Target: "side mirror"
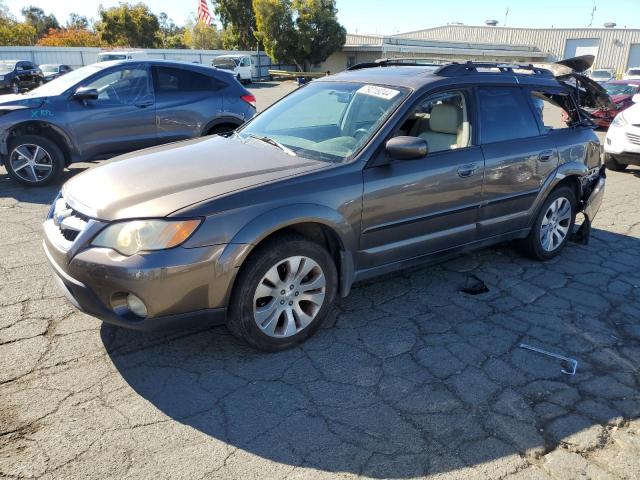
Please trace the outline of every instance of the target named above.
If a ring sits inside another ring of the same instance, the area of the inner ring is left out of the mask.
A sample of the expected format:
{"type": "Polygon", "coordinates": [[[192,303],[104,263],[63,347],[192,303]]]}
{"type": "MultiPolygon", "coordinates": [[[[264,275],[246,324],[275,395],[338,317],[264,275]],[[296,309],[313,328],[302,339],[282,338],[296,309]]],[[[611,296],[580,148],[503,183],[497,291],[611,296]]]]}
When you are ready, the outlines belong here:
{"type": "Polygon", "coordinates": [[[428,153],[428,146],[427,141],[420,137],[406,136],[398,136],[387,141],[386,146],[386,151],[390,157],[400,160],[412,160],[424,158],[428,153]]]}
{"type": "Polygon", "coordinates": [[[632,100],[635,104],[636,103],[640,104],[640,93],[636,93],[637,94],[633,95],[632,100]]]}
{"type": "Polygon", "coordinates": [[[94,100],[98,99],[99,94],[96,88],[92,88],[80,87],[73,93],[73,98],[84,101],[90,100],[94,100]]]}

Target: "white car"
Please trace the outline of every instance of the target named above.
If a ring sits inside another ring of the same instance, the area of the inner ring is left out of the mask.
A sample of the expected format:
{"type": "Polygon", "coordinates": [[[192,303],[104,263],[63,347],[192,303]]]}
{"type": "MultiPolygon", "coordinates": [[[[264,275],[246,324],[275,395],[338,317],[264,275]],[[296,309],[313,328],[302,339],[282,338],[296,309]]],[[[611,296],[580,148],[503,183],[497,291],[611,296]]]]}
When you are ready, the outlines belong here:
{"type": "Polygon", "coordinates": [[[623,80],[640,79],[640,67],[635,67],[633,68],[629,68],[625,74],[623,76],[623,80]]]}
{"type": "Polygon", "coordinates": [[[111,51],[105,51],[98,53],[97,58],[97,62],[120,60],[133,59],[137,60],[149,58],[146,52],[142,50],[113,50],[111,51]]]}
{"type": "Polygon", "coordinates": [[[605,164],[607,168],[617,171],[622,171],[626,169],[628,165],[635,165],[640,166],[640,93],[633,96],[634,105],[621,112],[615,117],[608,130],[604,146],[605,154],[605,164]]]}
{"type": "Polygon", "coordinates": [[[226,70],[234,74],[240,83],[251,83],[252,79],[252,60],[250,55],[222,55],[215,58],[212,63],[215,68],[226,70]]]}

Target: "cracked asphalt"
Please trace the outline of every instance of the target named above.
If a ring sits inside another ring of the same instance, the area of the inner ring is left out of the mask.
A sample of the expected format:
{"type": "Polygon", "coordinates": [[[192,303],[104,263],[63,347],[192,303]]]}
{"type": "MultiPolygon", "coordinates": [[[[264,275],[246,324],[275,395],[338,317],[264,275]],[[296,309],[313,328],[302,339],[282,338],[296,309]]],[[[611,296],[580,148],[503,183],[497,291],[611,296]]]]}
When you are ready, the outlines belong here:
{"type": "MultiPolygon", "coordinates": [[[[224,327],[174,333],[140,333],[110,327],[73,309],[55,288],[41,246],[40,224],[59,186],[34,190],[17,187],[0,168],[0,476],[7,478],[275,478],[299,479],[368,477],[377,478],[636,479],[640,472],[640,169],[609,174],[606,196],[588,246],[570,244],[559,258],[544,264],[528,260],[509,244],[459,257],[437,266],[412,269],[355,286],[349,298],[340,300],[326,325],[303,346],[278,354],[257,353],[233,338],[224,327]],[[519,347],[522,342],[579,360],[576,376],[562,374],[563,362],[519,347]],[[459,292],[476,275],[490,290],[476,296],[459,292]]],[[[291,86],[255,90],[264,105],[291,86]]],[[[79,163],[66,178],[91,165],[79,163]]]]}

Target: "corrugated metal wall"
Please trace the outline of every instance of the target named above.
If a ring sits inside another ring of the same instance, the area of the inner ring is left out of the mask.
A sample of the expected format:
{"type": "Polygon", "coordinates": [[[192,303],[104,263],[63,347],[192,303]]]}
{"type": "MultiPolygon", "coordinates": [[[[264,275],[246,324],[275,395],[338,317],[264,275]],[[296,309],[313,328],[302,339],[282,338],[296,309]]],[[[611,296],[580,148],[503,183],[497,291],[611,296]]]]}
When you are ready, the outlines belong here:
{"type": "MultiPolygon", "coordinates": [[[[98,53],[105,49],[86,47],[34,47],[2,46],[0,50],[0,59],[10,60],[29,60],[39,65],[49,63],[66,64],[76,68],[96,62],[98,53]]],[[[269,68],[284,70],[295,70],[294,66],[274,63],[264,52],[246,51],[204,50],[170,49],[145,49],[146,54],[152,58],[156,58],[189,62],[197,62],[207,65],[211,65],[212,60],[219,55],[228,54],[251,54],[253,62],[253,77],[257,79],[267,77],[269,68]]]]}
{"type": "Polygon", "coordinates": [[[595,64],[595,68],[615,68],[619,75],[629,67],[628,62],[631,45],[640,43],[640,29],[594,29],[590,28],[578,29],[563,29],[559,28],[539,29],[453,25],[449,25],[435,28],[401,34],[397,37],[430,40],[440,40],[491,43],[506,43],[520,45],[529,45],[537,47],[541,50],[549,53],[553,58],[558,59],[564,58],[567,39],[596,38],[600,40],[598,55],[595,64]]]}

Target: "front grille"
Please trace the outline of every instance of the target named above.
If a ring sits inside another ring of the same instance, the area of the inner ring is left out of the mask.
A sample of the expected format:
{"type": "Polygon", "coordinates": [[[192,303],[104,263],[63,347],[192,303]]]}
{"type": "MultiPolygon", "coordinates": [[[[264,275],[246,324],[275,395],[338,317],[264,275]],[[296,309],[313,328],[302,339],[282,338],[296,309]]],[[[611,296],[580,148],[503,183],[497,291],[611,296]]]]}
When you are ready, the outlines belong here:
{"type": "Polygon", "coordinates": [[[69,206],[61,195],[55,202],[51,210],[50,219],[52,220],[57,232],[65,240],[71,244],[75,241],[78,236],[87,226],[89,218],[69,206]]]}
{"type": "Polygon", "coordinates": [[[630,142],[636,145],[640,145],[640,135],[633,134],[629,133],[626,133],[627,137],[630,142]]]}

